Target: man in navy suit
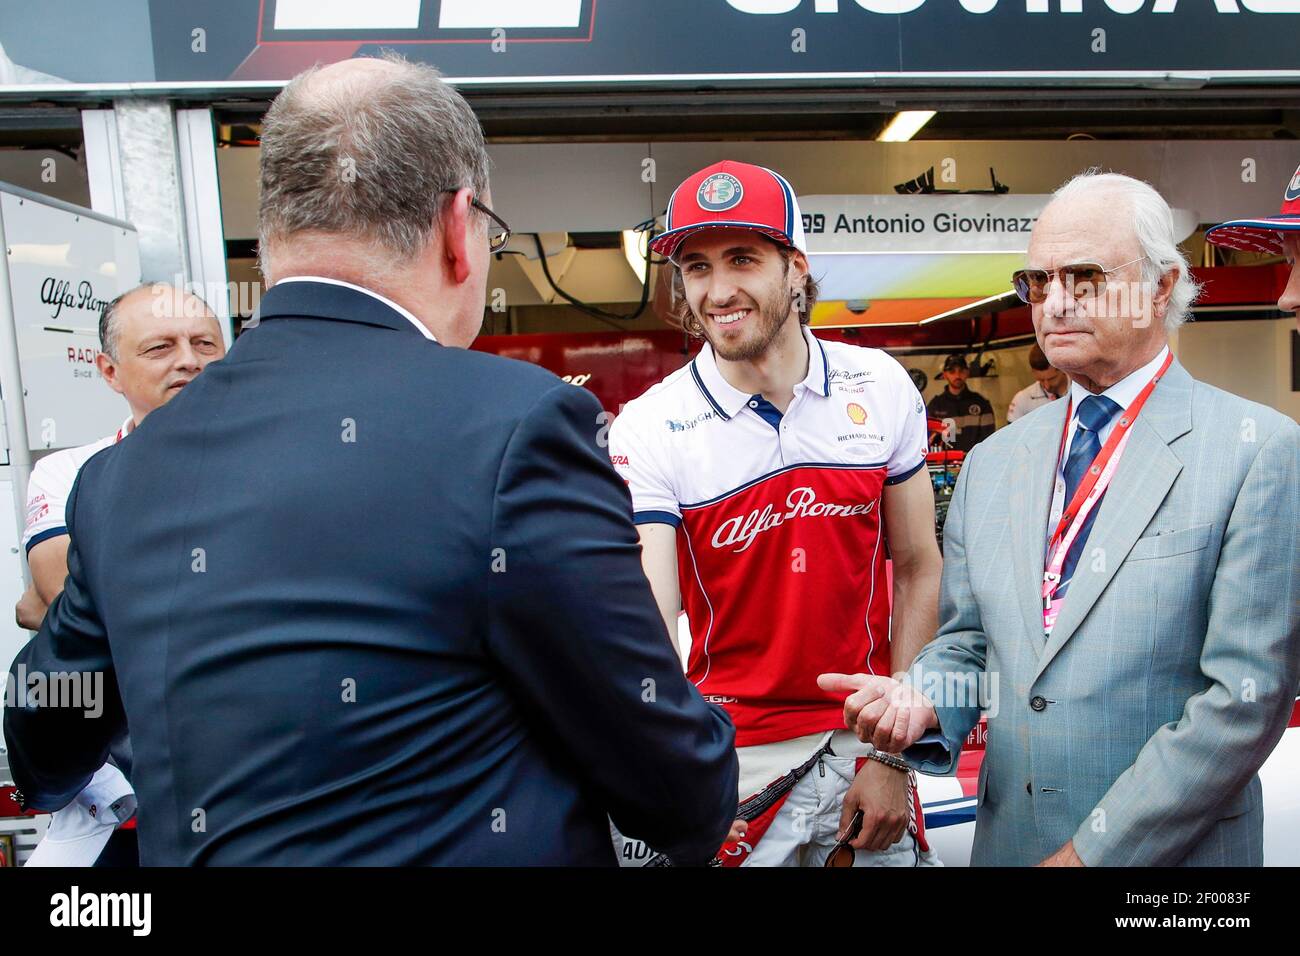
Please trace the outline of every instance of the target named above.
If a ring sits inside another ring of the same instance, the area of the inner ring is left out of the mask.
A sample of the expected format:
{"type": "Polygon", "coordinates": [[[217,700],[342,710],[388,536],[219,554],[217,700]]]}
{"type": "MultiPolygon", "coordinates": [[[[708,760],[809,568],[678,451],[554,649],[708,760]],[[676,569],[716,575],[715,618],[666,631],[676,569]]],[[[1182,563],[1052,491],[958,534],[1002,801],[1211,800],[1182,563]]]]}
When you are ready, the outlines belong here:
{"type": "Polygon", "coordinates": [[[261,250],[270,292],[235,347],[123,443],[87,461],[67,505],[69,579],[39,633],[17,657],[14,674],[103,673],[107,701],[98,720],[23,692],[4,714],[12,770],[27,807],[53,811],[71,800],[103,762],[112,734],[130,720],[142,864],[615,864],[608,821],[686,865],[710,860],[735,820],[737,785],[733,725],[687,682],[643,574],[628,495],[601,444],[603,418],[596,398],[537,367],[465,350],[481,326],[490,251],[509,235],[490,208],[485,141],[469,106],[430,69],[393,58],[348,61],[296,78],[266,116],[261,161],[261,250]]]}

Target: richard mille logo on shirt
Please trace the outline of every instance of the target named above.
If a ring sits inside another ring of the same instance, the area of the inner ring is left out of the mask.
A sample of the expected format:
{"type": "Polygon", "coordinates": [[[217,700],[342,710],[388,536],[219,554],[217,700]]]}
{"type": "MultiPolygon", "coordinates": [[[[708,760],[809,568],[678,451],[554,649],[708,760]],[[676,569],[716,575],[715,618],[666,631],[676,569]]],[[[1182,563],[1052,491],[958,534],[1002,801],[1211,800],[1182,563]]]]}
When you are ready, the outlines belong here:
{"type": "Polygon", "coordinates": [[[735,553],[741,553],[750,547],[758,535],[777,527],[788,520],[801,517],[859,517],[870,513],[874,508],[875,502],[853,504],[817,502],[814,490],[809,487],[801,487],[793,490],[786,499],[784,511],[776,511],[770,502],[761,510],[753,510],[747,515],[740,515],[727,519],[720,524],[712,539],[712,546],[716,549],[730,548],[735,553]]]}

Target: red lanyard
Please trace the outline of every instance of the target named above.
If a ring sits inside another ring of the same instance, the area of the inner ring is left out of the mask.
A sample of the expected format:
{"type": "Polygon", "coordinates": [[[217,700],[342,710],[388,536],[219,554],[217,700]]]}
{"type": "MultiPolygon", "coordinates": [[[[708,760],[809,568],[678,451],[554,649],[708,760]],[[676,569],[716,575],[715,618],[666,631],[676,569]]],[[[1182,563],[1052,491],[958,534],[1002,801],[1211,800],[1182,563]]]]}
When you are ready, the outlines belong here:
{"type": "MultiPolygon", "coordinates": [[[[1050,555],[1057,544],[1072,524],[1113,455],[1137,417],[1148,398],[1173,361],[1173,353],[1170,352],[1151,380],[1147,383],[1131,404],[1124,410],[1118,422],[1067,505],[1049,542],[1047,551],[1050,555]]],[[[1072,397],[1067,409],[1058,457],[1058,468],[1064,455],[1072,415],[1072,397]]]]}

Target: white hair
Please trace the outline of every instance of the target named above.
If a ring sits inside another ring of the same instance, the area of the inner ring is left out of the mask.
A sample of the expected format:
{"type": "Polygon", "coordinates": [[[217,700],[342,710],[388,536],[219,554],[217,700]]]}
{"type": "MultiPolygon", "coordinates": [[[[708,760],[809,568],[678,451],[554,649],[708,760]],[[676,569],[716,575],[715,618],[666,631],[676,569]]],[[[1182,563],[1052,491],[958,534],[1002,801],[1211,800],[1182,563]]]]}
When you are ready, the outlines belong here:
{"type": "Polygon", "coordinates": [[[1164,198],[1148,183],[1123,174],[1104,173],[1094,167],[1071,178],[1053,193],[1051,202],[1061,199],[1074,199],[1096,192],[1109,191],[1120,194],[1128,202],[1132,228],[1142,256],[1142,281],[1153,288],[1164,274],[1176,267],[1179,273],[1170,295],[1164,321],[1166,332],[1172,332],[1188,320],[1192,305],[1200,294],[1201,286],[1191,274],[1189,261],[1178,246],[1171,208],[1164,198]]]}

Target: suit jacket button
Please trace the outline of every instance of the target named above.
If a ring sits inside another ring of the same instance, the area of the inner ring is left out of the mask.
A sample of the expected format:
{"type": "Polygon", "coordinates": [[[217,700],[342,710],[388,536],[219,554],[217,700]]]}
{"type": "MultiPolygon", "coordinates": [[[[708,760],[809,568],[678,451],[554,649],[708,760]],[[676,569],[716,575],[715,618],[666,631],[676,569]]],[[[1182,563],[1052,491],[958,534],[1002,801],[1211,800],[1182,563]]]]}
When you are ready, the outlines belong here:
{"type": "Polygon", "coordinates": [[[1036,712],[1041,712],[1046,709],[1047,703],[1045,699],[1041,696],[1034,696],[1030,702],[1030,708],[1036,712]]]}
{"type": "Polygon", "coordinates": [[[1026,793],[1032,796],[1032,782],[1027,780],[1026,787],[1026,793]]]}

